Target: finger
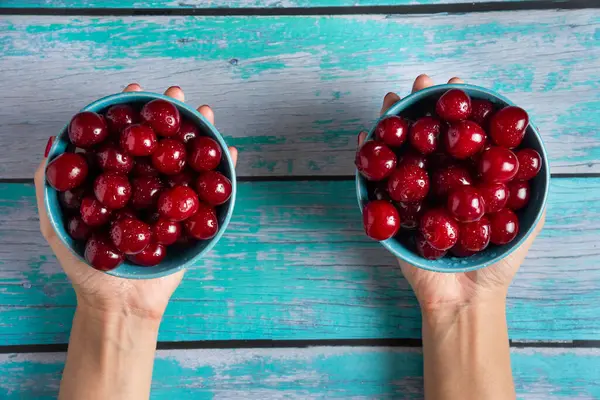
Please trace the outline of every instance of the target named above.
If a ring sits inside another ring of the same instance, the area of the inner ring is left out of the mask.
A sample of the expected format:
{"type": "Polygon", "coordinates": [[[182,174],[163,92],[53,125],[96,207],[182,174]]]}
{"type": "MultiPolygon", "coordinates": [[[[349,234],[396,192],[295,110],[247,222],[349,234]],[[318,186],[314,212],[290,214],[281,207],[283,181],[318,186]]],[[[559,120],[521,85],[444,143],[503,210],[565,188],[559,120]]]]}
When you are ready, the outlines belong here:
{"type": "Polygon", "coordinates": [[[415,80],[413,85],[412,92],[416,92],[426,88],[434,85],[433,81],[429,76],[425,74],[420,74],[415,80]]]}
{"type": "Polygon", "coordinates": [[[237,166],[238,155],[238,151],[235,147],[231,146],[227,148],[229,149],[230,154],[235,168],[236,164],[237,166]]]}
{"type": "Polygon", "coordinates": [[[400,98],[396,93],[390,92],[389,91],[384,98],[382,107],[381,112],[381,114],[383,114],[393,105],[398,101],[400,100],[400,98]]]}
{"type": "Polygon", "coordinates": [[[358,148],[360,148],[364,142],[367,136],[367,132],[363,132],[365,131],[361,132],[360,132],[358,136],[358,148]]]}
{"type": "Polygon", "coordinates": [[[214,113],[212,109],[207,105],[202,105],[197,109],[200,114],[204,116],[210,123],[214,125],[215,123],[214,113]]]}
{"type": "Polygon", "coordinates": [[[185,99],[185,98],[183,90],[178,86],[171,86],[166,90],[164,94],[167,96],[171,97],[184,103],[185,99]]]}
{"type": "Polygon", "coordinates": [[[464,84],[464,82],[461,78],[457,77],[452,77],[448,82],[448,84],[464,84]]]}
{"type": "Polygon", "coordinates": [[[51,226],[46,212],[44,191],[45,185],[45,170],[46,156],[42,160],[35,173],[34,178],[36,197],[38,212],[39,216],[40,230],[45,238],[48,240],[54,235],[54,231],[51,226]]]}
{"type": "Polygon", "coordinates": [[[136,83],[131,83],[122,91],[125,92],[137,92],[142,91],[142,89],[140,85],[136,83]]]}

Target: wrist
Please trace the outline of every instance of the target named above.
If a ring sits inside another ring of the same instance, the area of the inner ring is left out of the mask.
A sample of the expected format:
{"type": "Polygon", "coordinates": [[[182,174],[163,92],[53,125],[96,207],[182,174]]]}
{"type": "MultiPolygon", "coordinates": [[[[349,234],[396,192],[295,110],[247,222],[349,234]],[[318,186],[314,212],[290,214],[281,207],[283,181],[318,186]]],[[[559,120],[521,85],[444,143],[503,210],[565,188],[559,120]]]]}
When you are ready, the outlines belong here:
{"type": "Polygon", "coordinates": [[[451,327],[461,323],[474,327],[488,322],[492,323],[501,321],[505,324],[506,316],[506,300],[504,296],[497,296],[485,300],[473,301],[459,304],[445,305],[432,305],[421,307],[424,329],[430,328],[434,329],[439,328],[446,330],[451,327]]]}

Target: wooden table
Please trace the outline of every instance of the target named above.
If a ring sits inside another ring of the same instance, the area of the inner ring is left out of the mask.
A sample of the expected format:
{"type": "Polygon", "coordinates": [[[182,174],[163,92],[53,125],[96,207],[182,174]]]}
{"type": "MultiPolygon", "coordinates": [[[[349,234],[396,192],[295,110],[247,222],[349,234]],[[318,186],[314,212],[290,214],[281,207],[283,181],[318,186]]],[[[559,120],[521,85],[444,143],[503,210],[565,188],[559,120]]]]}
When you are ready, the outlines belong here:
{"type": "Polygon", "coordinates": [[[168,307],[161,330],[153,384],[153,398],[304,399],[422,399],[420,315],[412,293],[390,254],[363,234],[354,192],[352,163],[357,133],[375,121],[384,94],[393,89],[405,95],[416,75],[426,72],[440,83],[457,74],[472,83],[496,89],[526,108],[544,136],[553,168],[547,223],[511,288],[508,303],[513,369],[520,399],[600,399],[600,255],[597,243],[600,237],[600,16],[598,1],[457,3],[453,0],[389,0],[0,0],[0,80],[2,91],[0,121],[0,399],[54,398],[57,394],[75,302],[73,290],[39,233],[32,178],[48,137],[57,133],[75,111],[97,98],[120,90],[131,81],[155,92],[176,84],[184,88],[189,103],[214,105],[219,130],[240,150],[238,203],[229,230],[209,256],[187,274],[168,307]]]}

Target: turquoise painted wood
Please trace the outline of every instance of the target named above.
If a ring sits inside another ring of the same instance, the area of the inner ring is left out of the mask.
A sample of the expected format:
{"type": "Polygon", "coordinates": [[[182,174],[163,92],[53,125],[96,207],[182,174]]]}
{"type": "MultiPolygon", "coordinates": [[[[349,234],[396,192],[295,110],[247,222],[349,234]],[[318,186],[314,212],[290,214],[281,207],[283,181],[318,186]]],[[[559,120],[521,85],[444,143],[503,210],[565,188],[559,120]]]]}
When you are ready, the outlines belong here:
{"type": "MultiPolygon", "coordinates": [[[[159,351],[155,362],[151,395],[152,399],[282,399],[312,400],[321,399],[423,399],[422,354],[418,349],[359,347],[315,347],[299,349],[195,350],[159,351]]],[[[600,351],[596,349],[512,349],[511,355],[517,398],[525,400],[587,400],[600,398],[597,367],[600,362],[600,351]]],[[[31,354],[0,354],[0,397],[6,400],[19,399],[56,399],[65,356],[61,353],[35,353],[31,354]]]]}
{"type": "MultiPolygon", "coordinates": [[[[205,260],[188,272],[169,305],[161,328],[160,341],[255,339],[420,338],[420,314],[412,292],[402,277],[393,257],[378,244],[364,236],[352,181],[333,182],[248,182],[240,184],[236,208],[229,230],[205,260]]],[[[597,245],[600,229],[597,223],[600,211],[600,178],[575,179],[558,178],[552,180],[546,228],[536,242],[509,292],[508,315],[511,338],[522,340],[556,340],[597,339],[600,332],[600,321],[597,317],[600,298],[600,255],[597,245]]],[[[5,344],[65,343],[68,338],[75,301],[72,289],[38,231],[33,187],[22,184],[1,184],[0,192],[0,341],[5,344]]]]}
{"type": "Polygon", "coordinates": [[[215,107],[218,128],[242,153],[238,168],[239,176],[324,175],[352,175],[357,132],[373,125],[386,91],[396,90],[405,95],[415,76],[426,71],[440,83],[458,74],[473,83],[496,89],[527,109],[545,137],[554,173],[600,173],[600,113],[596,112],[600,107],[600,15],[590,10],[460,14],[456,15],[276,17],[106,17],[102,18],[7,16],[0,21],[0,82],[6,97],[0,112],[0,178],[30,178],[38,161],[30,154],[43,151],[48,136],[59,131],[79,108],[97,98],[120,90],[132,80],[155,92],[174,84],[184,87],[191,104],[209,103],[215,107]]]}

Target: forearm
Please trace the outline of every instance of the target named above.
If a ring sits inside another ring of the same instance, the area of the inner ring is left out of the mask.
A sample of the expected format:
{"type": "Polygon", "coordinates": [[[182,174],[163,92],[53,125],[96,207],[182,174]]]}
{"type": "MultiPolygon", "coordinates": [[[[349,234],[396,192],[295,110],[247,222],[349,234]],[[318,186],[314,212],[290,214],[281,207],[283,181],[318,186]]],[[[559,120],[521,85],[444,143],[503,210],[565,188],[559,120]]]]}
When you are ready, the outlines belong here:
{"type": "Polygon", "coordinates": [[[159,322],[121,313],[110,313],[98,311],[84,306],[78,306],[75,315],[69,343],[67,359],[60,388],[59,400],[82,399],[91,400],[95,399],[128,400],[148,399],[149,397],[159,322]]]}
{"type": "Polygon", "coordinates": [[[510,361],[509,345],[504,300],[498,300],[493,302],[465,307],[452,311],[435,311],[423,312],[423,331],[425,394],[426,400],[452,400],[456,399],[471,400],[507,400],[515,398],[515,394],[510,361]]]}

